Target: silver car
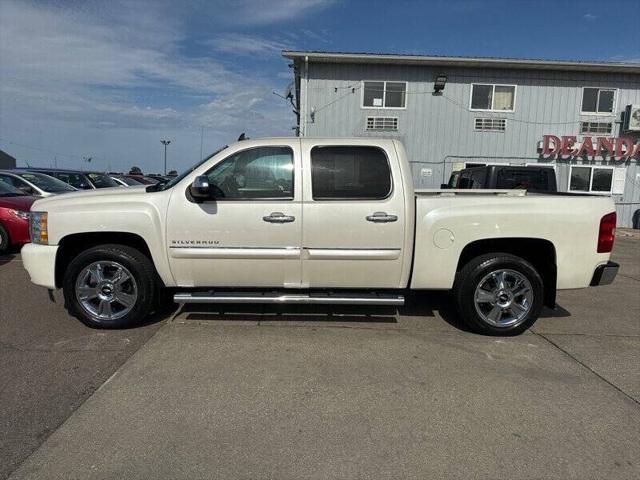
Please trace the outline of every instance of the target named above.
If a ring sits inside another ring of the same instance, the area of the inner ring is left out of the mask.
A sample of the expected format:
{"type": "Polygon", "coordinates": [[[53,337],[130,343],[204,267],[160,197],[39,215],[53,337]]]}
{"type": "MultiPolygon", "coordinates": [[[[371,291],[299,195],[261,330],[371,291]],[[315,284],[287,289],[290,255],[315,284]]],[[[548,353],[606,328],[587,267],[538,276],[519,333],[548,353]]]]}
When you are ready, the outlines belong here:
{"type": "Polygon", "coordinates": [[[45,174],[35,172],[4,170],[0,170],[0,181],[8,184],[20,190],[29,195],[44,197],[78,190],[76,188],[60,180],[45,174]]]}

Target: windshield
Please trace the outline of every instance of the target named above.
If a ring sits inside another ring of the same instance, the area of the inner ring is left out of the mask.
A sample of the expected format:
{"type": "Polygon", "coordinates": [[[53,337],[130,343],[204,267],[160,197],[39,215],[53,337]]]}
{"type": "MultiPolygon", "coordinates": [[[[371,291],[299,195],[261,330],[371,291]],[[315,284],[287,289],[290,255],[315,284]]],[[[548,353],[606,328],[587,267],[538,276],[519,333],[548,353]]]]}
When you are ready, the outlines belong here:
{"type": "Polygon", "coordinates": [[[156,186],[155,187],[155,191],[162,191],[171,188],[178,183],[184,178],[207,161],[228,147],[227,145],[226,145],[207,156],[185,171],[176,177],[165,183],[162,183],[156,186]]]}
{"type": "Polygon", "coordinates": [[[22,191],[21,191],[14,187],[0,180],[0,197],[26,196],[25,195],[22,191]]]}
{"type": "Polygon", "coordinates": [[[138,186],[143,185],[143,183],[136,180],[135,179],[123,176],[120,176],[116,178],[120,180],[130,186],[138,186]]]}
{"type": "Polygon", "coordinates": [[[107,175],[98,173],[88,173],[86,174],[95,186],[97,188],[102,188],[119,187],[119,184],[117,182],[107,175]]]}
{"type": "Polygon", "coordinates": [[[46,192],[53,193],[72,191],[77,190],[68,184],[60,180],[44,174],[40,173],[25,172],[17,174],[22,178],[26,180],[42,190],[46,192]]]}

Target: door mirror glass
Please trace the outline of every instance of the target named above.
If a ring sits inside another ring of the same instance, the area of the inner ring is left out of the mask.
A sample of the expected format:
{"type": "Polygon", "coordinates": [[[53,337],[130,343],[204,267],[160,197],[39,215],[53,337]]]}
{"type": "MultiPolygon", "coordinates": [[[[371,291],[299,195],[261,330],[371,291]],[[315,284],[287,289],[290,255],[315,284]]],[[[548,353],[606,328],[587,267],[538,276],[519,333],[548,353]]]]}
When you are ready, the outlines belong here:
{"type": "Polygon", "coordinates": [[[18,188],[24,193],[30,195],[32,195],[34,192],[33,188],[27,185],[20,185],[18,188]]]}
{"type": "Polygon", "coordinates": [[[209,183],[209,179],[207,175],[198,175],[193,181],[190,187],[190,192],[191,196],[195,199],[205,199],[212,198],[212,191],[209,183]]]}

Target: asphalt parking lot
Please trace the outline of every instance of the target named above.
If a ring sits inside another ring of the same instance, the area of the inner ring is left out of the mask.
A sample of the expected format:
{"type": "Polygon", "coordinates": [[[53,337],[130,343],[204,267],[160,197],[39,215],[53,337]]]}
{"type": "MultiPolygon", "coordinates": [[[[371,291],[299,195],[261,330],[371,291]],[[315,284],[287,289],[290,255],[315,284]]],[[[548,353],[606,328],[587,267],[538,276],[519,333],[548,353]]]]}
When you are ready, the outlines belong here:
{"type": "Polygon", "coordinates": [[[250,478],[299,479],[356,478],[627,479],[640,477],[640,238],[618,237],[613,258],[623,265],[614,285],[559,294],[557,312],[547,310],[531,331],[514,339],[477,336],[460,329],[445,294],[421,294],[401,309],[255,307],[189,308],[136,329],[104,332],[89,329],[67,316],[60,304],[50,304],[44,291],[30,285],[17,256],[0,257],[0,431],[0,478],[65,478],[250,478]]]}

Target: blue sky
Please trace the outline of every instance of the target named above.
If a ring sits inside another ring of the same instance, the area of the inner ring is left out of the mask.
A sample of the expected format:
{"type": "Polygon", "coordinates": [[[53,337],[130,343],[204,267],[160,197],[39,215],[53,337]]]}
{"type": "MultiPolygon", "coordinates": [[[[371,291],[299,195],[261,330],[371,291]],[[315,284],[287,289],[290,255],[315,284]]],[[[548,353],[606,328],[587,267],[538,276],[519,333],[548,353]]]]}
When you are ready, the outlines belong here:
{"type": "Polygon", "coordinates": [[[206,1],[33,1],[0,0],[0,148],[16,156],[20,165],[51,165],[56,160],[58,167],[79,168],[83,157],[93,157],[92,168],[124,170],[135,164],[148,171],[161,171],[163,138],[171,139],[168,165],[181,171],[199,159],[202,133],[204,153],[232,141],[244,130],[250,136],[291,135],[295,120],[289,105],[271,92],[283,92],[293,76],[281,54],[281,49],[512,57],[640,62],[640,38],[638,34],[638,0],[598,1],[441,0],[425,1],[270,0],[206,1]]]}

